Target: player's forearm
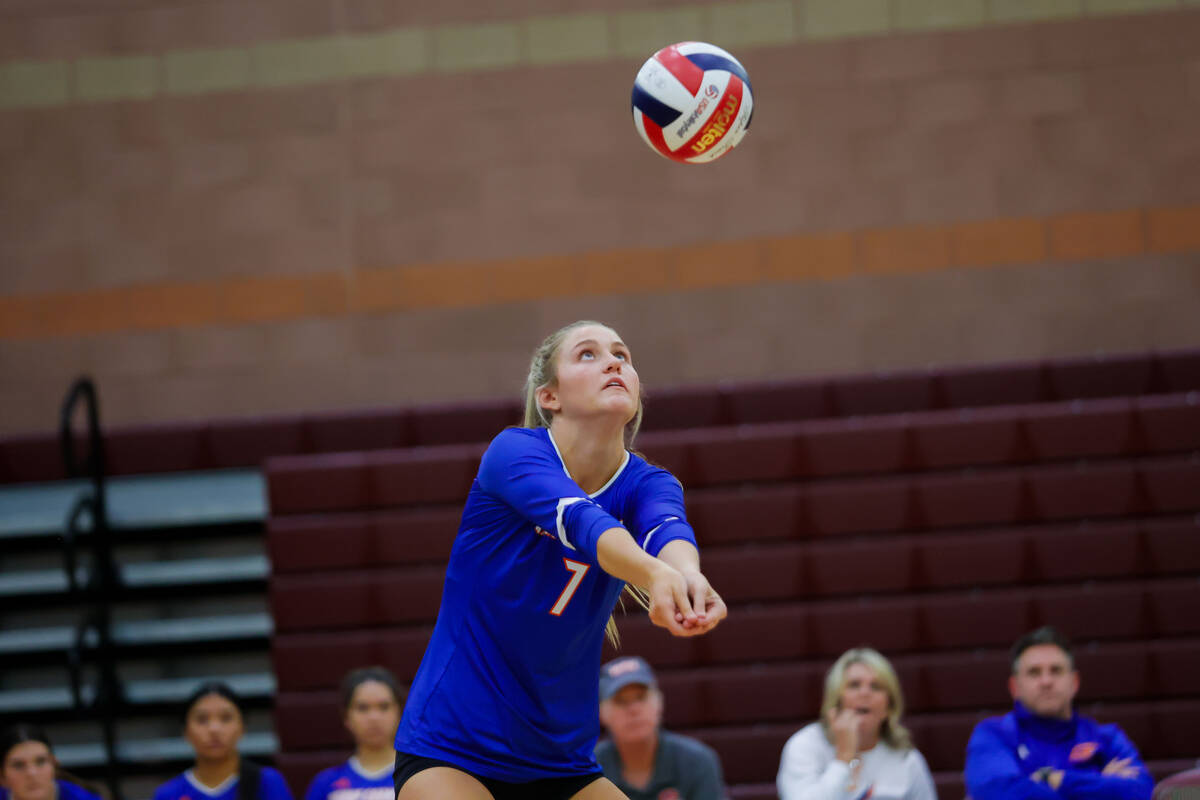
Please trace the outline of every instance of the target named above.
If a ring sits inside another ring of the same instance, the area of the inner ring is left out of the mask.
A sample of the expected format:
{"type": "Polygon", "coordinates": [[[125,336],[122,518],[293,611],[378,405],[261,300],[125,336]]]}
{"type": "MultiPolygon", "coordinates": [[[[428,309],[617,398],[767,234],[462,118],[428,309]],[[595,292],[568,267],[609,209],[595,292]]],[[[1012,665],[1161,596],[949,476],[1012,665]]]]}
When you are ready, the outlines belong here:
{"type": "Polygon", "coordinates": [[[698,549],[687,540],[678,539],[668,542],[658,554],[657,558],[665,562],[680,572],[700,572],[700,563],[698,549]]]}
{"type": "Polygon", "coordinates": [[[597,541],[597,560],[602,569],[609,574],[630,584],[644,588],[649,587],[653,581],[653,577],[662,570],[671,568],[669,563],[649,555],[642,550],[625,528],[610,528],[602,533],[597,541]]]}

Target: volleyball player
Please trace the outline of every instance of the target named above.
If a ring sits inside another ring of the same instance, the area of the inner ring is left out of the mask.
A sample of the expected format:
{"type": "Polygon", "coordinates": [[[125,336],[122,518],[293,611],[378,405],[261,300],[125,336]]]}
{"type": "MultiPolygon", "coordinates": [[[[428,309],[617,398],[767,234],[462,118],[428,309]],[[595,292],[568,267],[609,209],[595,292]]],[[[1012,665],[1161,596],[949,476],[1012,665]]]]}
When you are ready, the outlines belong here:
{"type": "Polygon", "coordinates": [[[102,800],[102,793],[59,768],[48,737],[41,728],[27,723],[16,723],[0,734],[0,800],[102,800]]]}
{"type": "Polygon", "coordinates": [[[239,699],[232,689],[223,683],[211,682],[198,687],[186,702],[183,734],[196,753],[195,765],[156,789],[153,800],[293,800],[281,774],[273,768],[259,766],[239,756],[238,743],[244,732],[243,714],[239,699]]]}
{"type": "Polygon", "coordinates": [[[367,667],[353,670],[344,677],[341,688],[341,697],[344,723],[355,742],[355,753],[346,762],[322,771],[312,780],[304,800],[394,800],[393,775],[395,752],[393,744],[404,700],[404,693],[391,672],[381,667],[367,667]]]}
{"type": "Polygon", "coordinates": [[[525,427],[503,430],[488,447],[469,493],[448,566],[441,605],[435,629],[411,689],[396,740],[395,786],[399,800],[617,800],[625,796],[603,776],[593,754],[598,736],[598,681],[604,633],[625,584],[645,589],[650,620],[677,636],[696,636],[711,630],[726,614],[725,606],[701,572],[694,534],[685,517],[682,488],[675,477],[628,450],[641,418],[641,387],[629,349],[611,328],[595,322],[576,322],[552,334],[536,349],[526,383],[525,427]]]}

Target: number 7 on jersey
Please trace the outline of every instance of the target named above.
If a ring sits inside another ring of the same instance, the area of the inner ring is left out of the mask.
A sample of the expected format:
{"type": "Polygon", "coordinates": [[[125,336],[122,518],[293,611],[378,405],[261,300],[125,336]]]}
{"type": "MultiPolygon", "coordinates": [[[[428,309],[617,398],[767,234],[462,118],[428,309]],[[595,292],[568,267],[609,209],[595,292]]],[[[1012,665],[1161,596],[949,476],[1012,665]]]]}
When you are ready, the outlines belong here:
{"type": "Polygon", "coordinates": [[[566,608],[590,567],[588,564],[568,559],[562,558],[567,570],[572,574],[567,584],[549,613],[555,616],[560,616],[566,608]]]}

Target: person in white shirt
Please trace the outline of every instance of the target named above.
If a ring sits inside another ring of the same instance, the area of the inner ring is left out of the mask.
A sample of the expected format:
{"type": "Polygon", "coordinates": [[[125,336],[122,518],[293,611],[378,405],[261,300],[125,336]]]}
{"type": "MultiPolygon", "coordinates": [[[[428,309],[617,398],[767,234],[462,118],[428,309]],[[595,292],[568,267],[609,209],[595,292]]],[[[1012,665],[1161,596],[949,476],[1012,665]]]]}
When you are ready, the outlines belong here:
{"type": "Polygon", "coordinates": [[[889,661],[874,649],[856,647],[843,654],[827,672],[820,721],[809,724],[790,737],[783,750],[777,781],[779,800],[937,800],[933,779],[922,755],[912,746],[909,732],[902,726],[903,700],[898,678],[889,661]]]}

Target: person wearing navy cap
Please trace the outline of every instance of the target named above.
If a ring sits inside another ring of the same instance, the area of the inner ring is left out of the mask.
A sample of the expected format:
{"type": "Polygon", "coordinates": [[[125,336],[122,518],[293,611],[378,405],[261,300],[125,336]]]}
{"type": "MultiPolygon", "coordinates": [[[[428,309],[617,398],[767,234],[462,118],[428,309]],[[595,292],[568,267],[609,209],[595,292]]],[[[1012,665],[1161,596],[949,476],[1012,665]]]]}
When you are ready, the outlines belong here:
{"type": "Polygon", "coordinates": [[[597,746],[596,757],[605,775],[632,800],[721,800],[726,796],[721,765],[716,752],[697,740],[662,730],[663,699],[651,666],[641,657],[629,656],[614,659],[603,666],[600,677],[600,719],[610,737],[597,746]]]}

